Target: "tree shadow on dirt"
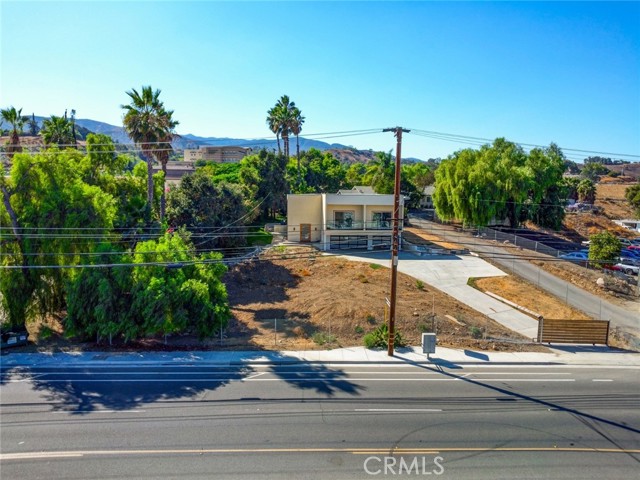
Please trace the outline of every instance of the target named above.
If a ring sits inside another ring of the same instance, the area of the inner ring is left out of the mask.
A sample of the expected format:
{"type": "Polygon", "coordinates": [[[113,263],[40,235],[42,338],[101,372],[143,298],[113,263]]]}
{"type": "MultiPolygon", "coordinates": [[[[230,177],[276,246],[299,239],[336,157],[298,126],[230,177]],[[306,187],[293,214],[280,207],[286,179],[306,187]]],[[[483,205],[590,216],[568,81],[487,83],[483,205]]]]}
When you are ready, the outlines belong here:
{"type": "Polygon", "coordinates": [[[291,273],[287,268],[277,265],[270,261],[266,260],[259,262],[240,264],[224,276],[223,281],[225,283],[231,308],[254,303],[274,303],[290,299],[285,290],[296,286],[300,280],[299,276],[291,273]]]}

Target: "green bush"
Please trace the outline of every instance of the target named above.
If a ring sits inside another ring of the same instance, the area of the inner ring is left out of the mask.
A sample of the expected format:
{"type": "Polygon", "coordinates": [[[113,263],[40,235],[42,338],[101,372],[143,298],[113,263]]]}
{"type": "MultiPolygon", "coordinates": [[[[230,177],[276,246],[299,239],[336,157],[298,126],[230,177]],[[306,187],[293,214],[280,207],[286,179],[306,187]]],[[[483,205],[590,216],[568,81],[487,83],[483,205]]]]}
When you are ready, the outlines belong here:
{"type": "Polygon", "coordinates": [[[382,266],[378,264],[369,264],[370,268],[376,270],[382,268],[382,266]]]}
{"type": "Polygon", "coordinates": [[[323,345],[332,344],[336,342],[336,337],[333,335],[329,334],[325,332],[316,332],[312,337],[312,339],[316,344],[321,346],[323,345]]]}
{"type": "Polygon", "coordinates": [[[355,333],[358,334],[363,334],[364,332],[364,328],[362,326],[358,325],[356,325],[355,329],[355,333]]]}
{"type": "Polygon", "coordinates": [[[419,280],[417,280],[416,283],[416,287],[420,290],[424,290],[425,285],[423,281],[419,280]]]}
{"type": "MultiPolygon", "coordinates": [[[[388,324],[382,324],[373,331],[367,334],[363,338],[364,344],[366,348],[388,348],[388,324]]],[[[398,330],[395,331],[395,341],[394,343],[396,347],[401,347],[406,346],[406,344],[398,330]]]]}
{"type": "Polygon", "coordinates": [[[470,332],[471,336],[475,339],[479,339],[482,338],[483,334],[482,331],[479,327],[473,326],[470,328],[470,332]]]}

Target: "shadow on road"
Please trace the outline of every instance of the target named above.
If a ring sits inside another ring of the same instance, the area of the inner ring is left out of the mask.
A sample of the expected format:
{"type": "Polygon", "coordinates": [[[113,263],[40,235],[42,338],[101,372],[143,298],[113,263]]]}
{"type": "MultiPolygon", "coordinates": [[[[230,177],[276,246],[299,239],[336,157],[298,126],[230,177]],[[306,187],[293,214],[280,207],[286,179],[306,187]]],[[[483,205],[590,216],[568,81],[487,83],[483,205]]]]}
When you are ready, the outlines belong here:
{"type": "MultiPolygon", "coordinates": [[[[263,361],[266,369],[260,370],[274,375],[297,389],[310,390],[331,397],[338,393],[357,395],[365,388],[346,379],[346,374],[343,369],[316,364],[300,363],[298,359],[276,352],[265,352],[257,351],[247,356],[247,352],[243,352],[242,360],[236,363],[213,365],[197,365],[189,362],[152,365],[126,365],[115,362],[106,364],[98,359],[94,365],[61,365],[49,364],[31,367],[3,365],[0,376],[0,385],[11,383],[28,383],[32,389],[41,393],[42,398],[56,411],[64,411],[74,414],[85,414],[99,410],[129,410],[155,402],[175,400],[192,400],[227,386],[233,382],[247,381],[257,374],[256,365],[263,361]]],[[[10,406],[5,395],[2,406],[10,406]]]]}

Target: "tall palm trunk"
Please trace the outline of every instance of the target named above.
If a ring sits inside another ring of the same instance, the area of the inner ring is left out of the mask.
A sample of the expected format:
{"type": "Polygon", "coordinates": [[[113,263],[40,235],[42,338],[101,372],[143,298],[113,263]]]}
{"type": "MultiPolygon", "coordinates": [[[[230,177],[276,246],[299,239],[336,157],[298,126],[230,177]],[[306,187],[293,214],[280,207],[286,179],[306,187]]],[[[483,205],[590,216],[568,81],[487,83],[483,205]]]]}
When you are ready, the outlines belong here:
{"type": "Polygon", "coordinates": [[[280,139],[280,135],[278,132],[276,135],[277,139],[278,151],[279,156],[280,155],[282,154],[281,150],[280,139]]]}
{"type": "Polygon", "coordinates": [[[297,133],[296,136],[296,151],[297,163],[298,177],[298,181],[299,187],[301,184],[301,179],[300,158],[299,136],[297,133]]]}
{"type": "Polygon", "coordinates": [[[153,157],[148,145],[142,147],[143,155],[147,164],[147,217],[148,215],[147,221],[151,221],[151,213],[153,210],[154,184],[153,177],[153,157]]]}
{"type": "Polygon", "coordinates": [[[289,140],[288,133],[283,132],[282,136],[283,138],[284,150],[284,154],[287,159],[289,158],[289,140]]]}
{"type": "Polygon", "coordinates": [[[162,161],[162,169],[164,177],[163,187],[160,200],[160,222],[164,222],[166,207],[166,185],[167,167],[167,163],[168,159],[162,161]]]}

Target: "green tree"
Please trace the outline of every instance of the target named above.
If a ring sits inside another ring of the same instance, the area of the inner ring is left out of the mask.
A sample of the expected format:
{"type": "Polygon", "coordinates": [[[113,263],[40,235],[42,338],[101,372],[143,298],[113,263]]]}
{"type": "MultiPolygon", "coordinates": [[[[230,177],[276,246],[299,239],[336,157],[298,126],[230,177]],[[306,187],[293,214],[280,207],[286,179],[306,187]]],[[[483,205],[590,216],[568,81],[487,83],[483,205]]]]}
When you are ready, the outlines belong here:
{"type": "Polygon", "coordinates": [[[173,227],[184,227],[198,235],[197,249],[202,250],[221,248],[241,247],[246,245],[246,238],[240,234],[244,231],[245,219],[250,220],[240,186],[223,183],[216,183],[204,170],[198,170],[194,174],[183,177],[178,187],[170,190],[168,195],[167,210],[167,222],[173,227]]]}
{"type": "Polygon", "coordinates": [[[610,172],[602,163],[597,162],[585,163],[580,175],[583,179],[587,179],[593,182],[597,182],[601,176],[606,175],[610,172]]]}
{"type": "Polygon", "coordinates": [[[125,111],[123,122],[125,130],[131,139],[140,146],[143,157],[147,164],[147,187],[148,219],[150,219],[154,195],[153,172],[153,156],[163,150],[162,146],[171,138],[178,123],[172,117],[173,111],[166,110],[163,103],[159,98],[161,90],[157,89],[154,91],[151,86],[143,86],[140,92],[135,89],[125,93],[130,97],[130,104],[121,106],[125,111]]]}
{"type": "Polygon", "coordinates": [[[530,186],[527,201],[529,205],[525,212],[525,218],[543,227],[557,229],[561,227],[565,215],[564,204],[563,173],[565,169],[565,156],[558,146],[552,143],[548,148],[535,148],[529,152],[526,161],[530,186]]]}
{"type": "MultiPolygon", "coordinates": [[[[436,171],[436,189],[434,195],[434,204],[440,217],[446,219],[459,219],[466,224],[485,225],[493,219],[508,219],[513,226],[518,225],[519,221],[531,214],[535,220],[544,216],[531,208],[533,204],[550,208],[549,202],[557,203],[560,192],[557,185],[561,182],[562,164],[562,155],[559,149],[552,144],[548,149],[535,151],[529,156],[517,145],[499,137],[492,145],[484,145],[479,150],[467,149],[458,151],[442,162],[436,171]]],[[[556,205],[553,210],[556,220],[561,216],[560,205],[556,205]]]]}
{"type": "Polygon", "coordinates": [[[591,204],[595,204],[596,194],[596,186],[591,180],[587,179],[582,179],[578,185],[577,188],[578,197],[579,201],[591,204]]]}
{"type": "Polygon", "coordinates": [[[8,255],[2,256],[2,266],[7,268],[0,281],[4,311],[8,313],[8,321],[13,327],[23,324],[27,319],[60,311],[65,302],[65,283],[70,274],[70,270],[61,268],[45,269],[40,268],[50,264],[62,266],[80,263],[83,254],[89,252],[95,240],[108,235],[112,228],[117,209],[114,198],[97,186],[88,184],[83,177],[83,155],[74,150],[60,151],[54,148],[34,156],[21,153],[14,156],[10,176],[0,175],[0,186],[3,201],[0,216],[3,224],[11,224],[11,234],[2,237],[2,251],[8,255]],[[91,240],[65,234],[67,228],[91,234],[91,240]]]}
{"type": "Polygon", "coordinates": [[[265,218],[274,218],[277,212],[284,212],[286,208],[286,194],[291,190],[286,177],[287,160],[284,156],[274,154],[263,149],[259,153],[245,157],[242,161],[239,175],[245,199],[251,199],[254,208],[260,207],[265,218]]]}
{"type": "MultiPolygon", "coordinates": [[[[209,337],[226,324],[230,317],[226,289],[221,279],[226,269],[218,253],[196,255],[192,244],[184,232],[164,235],[158,239],[139,243],[132,254],[124,252],[116,258],[118,265],[84,269],[69,284],[67,327],[69,332],[82,337],[105,336],[120,336],[128,340],[150,335],[165,335],[175,333],[195,333],[201,338],[209,337]]],[[[113,264],[113,256],[106,256],[114,246],[104,244],[97,253],[105,252],[103,257],[96,257],[96,261],[106,265],[113,264]]]]}
{"type": "Polygon", "coordinates": [[[14,154],[22,151],[19,137],[24,127],[27,117],[21,115],[22,109],[17,110],[12,106],[5,109],[1,109],[0,114],[2,121],[10,125],[10,139],[8,143],[7,152],[8,157],[12,158],[14,154]]]}
{"type": "Polygon", "coordinates": [[[636,217],[640,219],[640,183],[636,184],[625,189],[625,197],[631,206],[635,211],[636,217]]]}
{"type": "Polygon", "coordinates": [[[345,176],[346,186],[351,187],[359,185],[364,185],[363,178],[366,173],[366,165],[362,163],[353,163],[347,168],[345,176]]]}
{"type": "Polygon", "coordinates": [[[301,162],[303,174],[303,181],[299,191],[311,193],[334,193],[346,186],[346,171],[344,165],[329,152],[322,152],[313,148],[303,153],[301,158],[301,162]]]}
{"type": "Polygon", "coordinates": [[[621,247],[620,241],[609,231],[606,231],[590,236],[589,257],[589,261],[597,265],[601,265],[607,263],[615,263],[620,255],[621,247]]]}
{"type": "Polygon", "coordinates": [[[377,152],[374,159],[368,165],[368,173],[371,179],[371,185],[376,193],[381,194],[394,194],[395,176],[395,161],[391,151],[386,153],[382,152],[377,152]]]}
{"type": "Polygon", "coordinates": [[[40,134],[45,144],[50,145],[56,145],[59,147],[69,147],[74,143],[74,139],[72,130],[72,126],[68,119],[53,115],[48,119],[44,119],[40,134]]]}

